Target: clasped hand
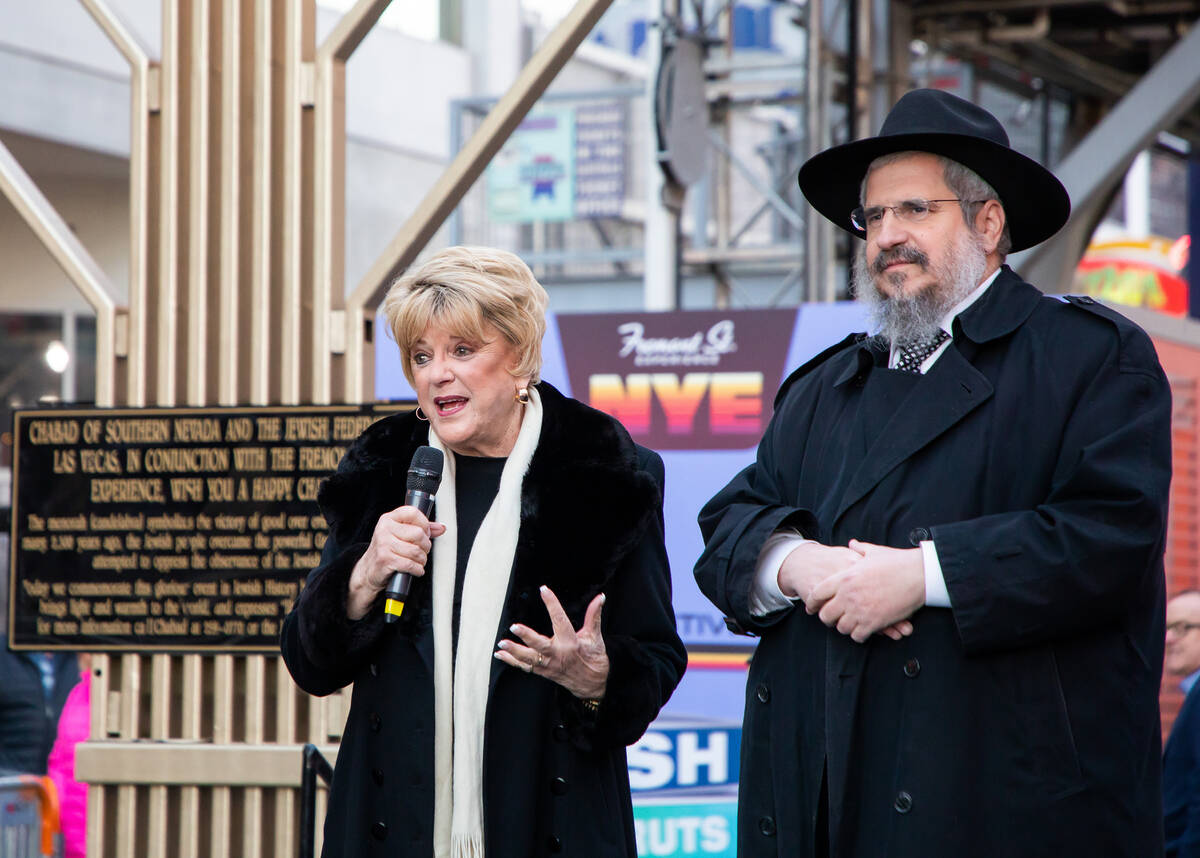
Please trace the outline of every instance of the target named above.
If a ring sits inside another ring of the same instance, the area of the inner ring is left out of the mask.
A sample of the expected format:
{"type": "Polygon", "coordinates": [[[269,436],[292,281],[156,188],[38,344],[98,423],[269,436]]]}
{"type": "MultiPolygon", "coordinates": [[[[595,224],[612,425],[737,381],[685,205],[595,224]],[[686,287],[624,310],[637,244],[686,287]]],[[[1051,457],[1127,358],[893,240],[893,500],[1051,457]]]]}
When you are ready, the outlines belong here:
{"type": "Polygon", "coordinates": [[[493,656],[512,667],[550,679],[581,699],[598,699],[604,696],[609,668],[609,663],[601,630],[601,613],[605,598],[604,594],[597,595],[589,604],[581,627],[576,631],[553,591],[542,585],[540,593],[551,620],[553,637],[547,637],[522,624],[514,624],[510,629],[521,641],[502,640],[493,656]]]}
{"type": "Polygon", "coordinates": [[[827,546],[814,542],[800,546],[786,558],[779,574],[780,587],[786,595],[803,599],[808,614],[816,614],[824,624],[860,643],[866,641],[872,634],[881,633],[897,640],[912,633],[911,615],[924,604],[925,590],[923,558],[920,549],[898,549],[852,540],[847,547],[827,546]]]}

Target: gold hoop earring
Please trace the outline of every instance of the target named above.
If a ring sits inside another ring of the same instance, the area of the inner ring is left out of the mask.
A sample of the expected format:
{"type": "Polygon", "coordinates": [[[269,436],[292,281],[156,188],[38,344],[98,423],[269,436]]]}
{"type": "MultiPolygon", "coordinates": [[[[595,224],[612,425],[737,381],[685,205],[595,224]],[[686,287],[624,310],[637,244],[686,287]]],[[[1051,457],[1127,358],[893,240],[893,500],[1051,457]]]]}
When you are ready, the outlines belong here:
{"type": "Polygon", "coordinates": [[[421,421],[428,422],[428,418],[422,410],[420,406],[415,409],[414,413],[417,419],[421,421]]]}
{"type": "Polygon", "coordinates": [[[522,405],[528,404],[530,400],[528,389],[524,387],[517,389],[515,396],[515,400],[522,405]]]}

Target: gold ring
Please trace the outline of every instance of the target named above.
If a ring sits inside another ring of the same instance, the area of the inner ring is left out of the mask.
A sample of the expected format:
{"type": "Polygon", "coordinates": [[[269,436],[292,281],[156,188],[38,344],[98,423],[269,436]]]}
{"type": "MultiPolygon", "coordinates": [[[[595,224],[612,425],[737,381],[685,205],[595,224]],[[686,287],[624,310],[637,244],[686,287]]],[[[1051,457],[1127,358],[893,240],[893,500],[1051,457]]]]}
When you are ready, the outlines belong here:
{"type": "Polygon", "coordinates": [[[536,665],[539,668],[543,666],[545,662],[545,658],[543,654],[539,653],[538,658],[536,665]]]}

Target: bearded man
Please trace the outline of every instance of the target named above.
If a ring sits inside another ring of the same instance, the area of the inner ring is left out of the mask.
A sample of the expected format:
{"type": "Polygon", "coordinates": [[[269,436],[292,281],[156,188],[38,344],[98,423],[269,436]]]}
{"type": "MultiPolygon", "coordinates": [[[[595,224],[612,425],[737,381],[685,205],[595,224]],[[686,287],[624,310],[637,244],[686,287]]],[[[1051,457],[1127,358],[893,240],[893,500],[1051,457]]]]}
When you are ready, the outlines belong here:
{"type": "Polygon", "coordinates": [[[856,268],[859,297],[869,305],[878,334],[853,336],[807,363],[784,382],[755,463],[734,478],[700,513],[706,545],[695,572],[703,592],[739,626],[761,637],[748,676],[739,800],[739,856],[1014,858],[1162,855],[1158,696],[1162,659],[1164,594],[1162,562],[1170,465],[1169,388],[1149,338],[1129,320],[1087,298],[1047,298],[1003,264],[1007,253],[1048,239],[1066,222],[1071,204],[1053,174],[1011,149],[1000,122],[984,110],[946,93],[919,89],[902,97],[877,135],[814,155],[800,170],[799,185],[818,212],[863,240],[856,268]]]}

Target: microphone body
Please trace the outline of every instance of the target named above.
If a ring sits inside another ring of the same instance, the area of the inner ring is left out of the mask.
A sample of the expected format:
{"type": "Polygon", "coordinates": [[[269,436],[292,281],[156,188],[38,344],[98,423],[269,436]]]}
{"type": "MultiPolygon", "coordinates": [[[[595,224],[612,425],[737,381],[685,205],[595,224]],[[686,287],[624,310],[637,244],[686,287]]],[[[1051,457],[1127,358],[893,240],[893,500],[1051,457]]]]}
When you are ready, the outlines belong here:
{"type": "MultiPolygon", "coordinates": [[[[428,446],[421,446],[415,452],[407,476],[406,484],[405,505],[413,506],[428,518],[433,510],[435,495],[441,479],[444,457],[440,451],[428,446]]],[[[395,623],[401,615],[412,583],[412,574],[396,571],[392,576],[385,591],[385,623],[395,623]]]]}

